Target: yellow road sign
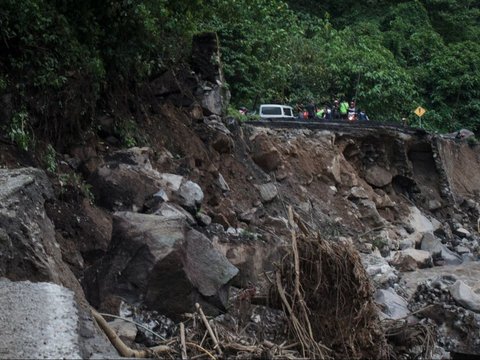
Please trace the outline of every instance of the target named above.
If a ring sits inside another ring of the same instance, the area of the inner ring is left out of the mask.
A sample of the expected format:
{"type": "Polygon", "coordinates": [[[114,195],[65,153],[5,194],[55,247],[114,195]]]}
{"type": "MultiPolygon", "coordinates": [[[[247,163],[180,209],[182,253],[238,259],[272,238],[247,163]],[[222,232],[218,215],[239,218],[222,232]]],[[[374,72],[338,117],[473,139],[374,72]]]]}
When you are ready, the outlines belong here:
{"type": "Polygon", "coordinates": [[[421,117],[425,114],[426,110],[426,109],[423,108],[419,106],[420,107],[417,107],[414,111],[414,112],[417,116],[421,117]]]}

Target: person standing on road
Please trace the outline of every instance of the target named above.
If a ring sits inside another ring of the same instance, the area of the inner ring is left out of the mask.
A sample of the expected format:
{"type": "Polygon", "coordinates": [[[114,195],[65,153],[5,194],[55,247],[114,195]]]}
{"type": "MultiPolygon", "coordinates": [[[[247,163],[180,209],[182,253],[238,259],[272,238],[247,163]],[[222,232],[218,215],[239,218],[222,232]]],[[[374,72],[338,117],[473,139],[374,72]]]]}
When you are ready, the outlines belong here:
{"type": "Polygon", "coordinates": [[[333,103],[332,110],[332,114],[333,120],[337,120],[340,119],[339,104],[339,100],[337,99],[335,99],[333,103]]]}
{"type": "Polygon", "coordinates": [[[312,99],[305,107],[305,111],[306,110],[308,114],[308,118],[309,120],[313,120],[315,118],[316,114],[316,106],[312,99]]]}
{"type": "Polygon", "coordinates": [[[356,121],[357,119],[357,114],[355,101],[352,100],[348,109],[348,121],[356,121]]]}
{"type": "Polygon", "coordinates": [[[348,111],[349,105],[347,101],[344,100],[340,102],[339,107],[339,111],[340,115],[343,120],[347,120],[348,111]]]}

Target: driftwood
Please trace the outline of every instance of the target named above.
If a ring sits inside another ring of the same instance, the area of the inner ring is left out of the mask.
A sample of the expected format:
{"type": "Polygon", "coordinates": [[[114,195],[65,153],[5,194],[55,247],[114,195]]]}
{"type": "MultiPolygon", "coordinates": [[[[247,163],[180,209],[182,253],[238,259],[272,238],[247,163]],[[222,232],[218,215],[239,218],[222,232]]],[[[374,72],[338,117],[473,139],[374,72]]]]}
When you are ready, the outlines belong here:
{"type": "Polygon", "coordinates": [[[181,350],[181,356],[182,360],[186,360],[187,358],[186,344],[185,337],[185,328],[183,322],[181,322],[180,325],[180,332],[181,350]]]}
{"type": "Polygon", "coordinates": [[[171,352],[174,350],[168,346],[162,345],[157,346],[144,350],[138,350],[132,349],[125,344],[118,336],[115,332],[108,324],[106,320],[96,310],[92,309],[92,314],[94,318],[110,340],[112,344],[123,357],[138,358],[148,358],[154,356],[171,352]]]}

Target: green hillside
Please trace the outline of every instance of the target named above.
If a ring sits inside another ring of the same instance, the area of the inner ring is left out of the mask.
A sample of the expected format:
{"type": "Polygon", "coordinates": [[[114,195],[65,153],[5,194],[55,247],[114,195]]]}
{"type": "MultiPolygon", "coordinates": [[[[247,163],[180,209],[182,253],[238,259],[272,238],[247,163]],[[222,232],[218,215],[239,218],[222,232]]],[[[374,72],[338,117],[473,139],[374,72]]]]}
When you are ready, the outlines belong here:
{"type": "Polygon", "coordinates": [[[92,126],[99,112],[110,111],[136,97],[141,84],[188,59],[191,36],[197,32],[217,31],[221,40],[224,69],[232,95],[233,106],[251,106],[265,102],[282,102],[294,104],[312,99],[319,103],[330,101],[333,96],[355,97],[359,107],[366,110],[372,120],[397,121],[406,116],[415,124],[413,109],[421,105],[428,110],[423,120],[430,130],[448,131],[464,127],[480,131],[480,4],[473,0],[441,0],[391,1],[385,0],[347,1],[213,0],[125,0],[121,1],[27,0],[3,0],[0,6],[0,91],[2,102],[7,102],[13,110],[0,112],[3,129],[18,143],[28,142],[30,130],[40,129],[51,138],[76,133],[92,126]]]}

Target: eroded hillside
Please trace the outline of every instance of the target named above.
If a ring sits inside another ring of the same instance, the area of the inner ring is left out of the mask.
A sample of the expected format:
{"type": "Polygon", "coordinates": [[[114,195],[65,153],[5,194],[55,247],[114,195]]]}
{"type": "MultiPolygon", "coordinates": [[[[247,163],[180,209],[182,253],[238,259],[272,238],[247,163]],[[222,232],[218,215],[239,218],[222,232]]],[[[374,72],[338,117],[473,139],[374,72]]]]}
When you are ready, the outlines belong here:
{"type": "Polygon", "coordinates": [[[219,56],[215,45],[197,58],[197,73],[185,68],[164,73],[144,89],[144,101],[137,114],[135,135],[145,146],[121,146],[126,134],[115,127],[117,115],[107,112],[100,117],[98,128],[83,135],[83,140],[66,146],[45,163],[40,154],[23,153],[2,137],[0,181],[0,276],[4,277],[0,289],[1,319],[12,324],[5,336],[0,336],[0,354],[17,358],[22,348],[26,357],[42,356],[43,343],[53,355],[74,357],[115,356],[117,350],[124,356],[180,355],[196,356],[203,353],[211,357],[344,357],[377,358],[408,356],[441,357],[480,353],[476,332],[480,329],[478,284],[480,160],[478,146],[428,133],[384,126],[323,129],[268,127],[243,124],[223,114],[228,97],[219,65],[198,60],[219,56]],[[69,336],[65,342],[43,329],[56,325],[58,316],[64,317],[69,336]],[[102,333],[113,329],[130,349],[114,349],[102,333]],[[36,320],[30,329],[15,324],[23,323],[24,317],[36,320]]]}

